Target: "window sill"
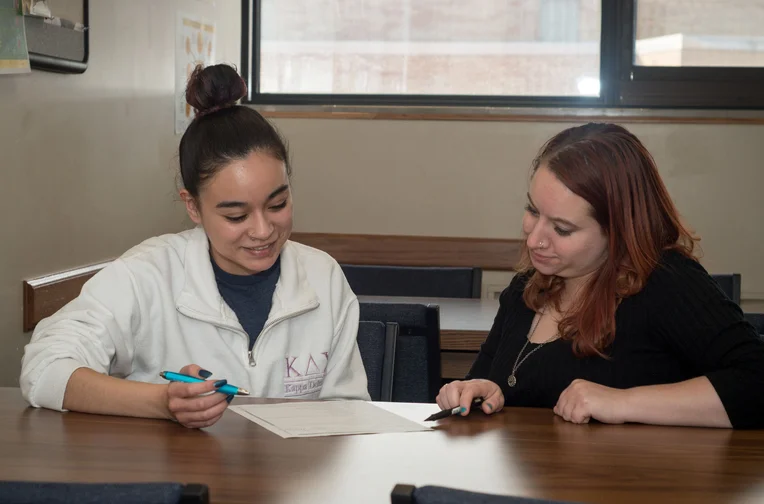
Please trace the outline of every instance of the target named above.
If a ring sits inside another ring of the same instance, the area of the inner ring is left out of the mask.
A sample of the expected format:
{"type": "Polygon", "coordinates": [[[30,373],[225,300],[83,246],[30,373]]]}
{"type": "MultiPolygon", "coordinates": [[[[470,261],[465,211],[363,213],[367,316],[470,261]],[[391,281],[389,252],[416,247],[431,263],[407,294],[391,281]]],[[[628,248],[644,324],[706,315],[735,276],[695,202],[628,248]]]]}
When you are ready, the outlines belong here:
{"type": "Polygon", "coordinates": [[[273,118],[308,119],[357,119],[400,120],[457,121],[536,122],[592,122],[613,121],[623,123],[668,123],[691,124],[764,124],[764,110],[667,109],[563,108],[449,107],[374,106],[296,105],[262,105],[246,103],[266,117],[273,118]]]}

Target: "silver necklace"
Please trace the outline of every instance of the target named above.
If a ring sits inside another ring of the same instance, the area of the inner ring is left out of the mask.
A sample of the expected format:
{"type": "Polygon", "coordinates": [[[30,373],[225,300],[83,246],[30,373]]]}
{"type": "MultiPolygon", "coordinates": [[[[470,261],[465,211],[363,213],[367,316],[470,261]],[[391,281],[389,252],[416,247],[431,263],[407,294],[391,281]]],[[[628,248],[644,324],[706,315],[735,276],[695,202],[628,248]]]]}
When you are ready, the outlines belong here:
{"type": "Polygon", "coordinates": [[[517,383],[516,373],[519,368],[525,361],[528,357],[548,343],[549,343],[557,339],[557,333],[550,339],[539,344],[521,359],[520,358],[528,345],[535,331],[544,315],[544,312],[542,311],[532,328],[524,344],[517,357],[513,366],[512,371],[507,380],[508,387],[515,387],[517,383]]]}

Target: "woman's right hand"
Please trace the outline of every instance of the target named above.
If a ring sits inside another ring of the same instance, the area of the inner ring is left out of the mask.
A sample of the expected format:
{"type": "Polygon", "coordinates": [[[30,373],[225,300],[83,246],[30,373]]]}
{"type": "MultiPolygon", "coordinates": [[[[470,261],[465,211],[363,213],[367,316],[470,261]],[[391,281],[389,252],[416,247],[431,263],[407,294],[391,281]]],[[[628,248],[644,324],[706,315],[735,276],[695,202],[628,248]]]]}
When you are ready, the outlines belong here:
{"type": "MultiPolygon", "coordinates": [[[[219,420],[233,397],[220,393],[209,393],[226,384],[226,380],[191,383],[173,382],[168,385],[167,394],[167,408],[171,416],[182,425],[189,428],[201,428],[211,426],[219,420]]],[[[206,379],[211,374],[197,365],[192,364],[183,367],[179,373],[206,379]]]]}
{"type": "Polygon", "coordinates": [[[484,379],[475,379],[466,381],[454,381],[447,384],[442,387],[436,399],[437,403],[442,410],[458,407],[462,408],[461,416],[465,416],[469,414],[473,399],[482,397],[483,401],[481,407],[484,413],[489,414],[498,412],[504,407],[504,395],[500,388],[495,382],[484,379]]]}

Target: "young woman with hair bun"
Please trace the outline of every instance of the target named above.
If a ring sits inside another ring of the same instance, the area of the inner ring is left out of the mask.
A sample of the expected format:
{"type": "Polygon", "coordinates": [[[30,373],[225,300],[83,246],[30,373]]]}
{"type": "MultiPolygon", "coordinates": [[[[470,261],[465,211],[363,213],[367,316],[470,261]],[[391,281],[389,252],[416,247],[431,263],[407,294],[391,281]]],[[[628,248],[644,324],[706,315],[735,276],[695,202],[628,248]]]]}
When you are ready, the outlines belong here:
{"type": "Polygon", "coordinates": [[[173,419],[188,427],[212,426],[222,415],[233,396],[214,392],[228,382],[258,397],[326,399],[369,399],[366,376],[357,344],[359,305],[336,261],[323,252],[291,241],[293,205],[290,181],[291,168],[286,144],[275,128],[254,109],[236,104],[248,91],[235,69],[225,64],[205,68],[197,67],[187,85],[186,98],[197,114],[180,140],[179,155],[182,200],[196,229],[147,239],[99,272],[85,284],[80,295],[58,312],[38,324],[24,354],[20,382],[23,395],[32,406],[104,414],[173,419]],[[204,379],[199,383],[165,382],[159,375],[166,370],[204,379]]]}

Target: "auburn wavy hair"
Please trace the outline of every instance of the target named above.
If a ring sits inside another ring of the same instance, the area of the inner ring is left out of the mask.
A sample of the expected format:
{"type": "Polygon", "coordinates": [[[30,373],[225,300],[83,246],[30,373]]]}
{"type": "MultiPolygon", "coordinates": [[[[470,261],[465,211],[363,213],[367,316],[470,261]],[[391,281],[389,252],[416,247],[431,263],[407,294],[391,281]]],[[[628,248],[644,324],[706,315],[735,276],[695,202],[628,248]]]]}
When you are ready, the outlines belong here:
{"type": "MultiPolygon", "coordinates": [[[[608,257],[602,267],[592,275],[573,305],[565,312],[559,326],[561,338],[572,341],[574,353],[579,356],[605,355],[605,350],[615,338],[615,312],[620,301],[640,291],[644,286],[648,277],[658,264],[663,251],[673,249],[695,260],[694,249],[698,239],[683,224],[656,167],[654,159],[637,137],[622,127],[612,124],[591,123],[567,129],[553,137],[543,146],[532,164],[531,178],[541,166],[548,168],[566,187],[589,203],[593,217],[599,223],[608,241],[608,257]]],[[[537,311],[550,302],[559,310],[564,278],[543,275],[533,268],[526,242],[522,248],[518,273],[529,276],[523,295],[526,305],[537,311]]]]}

